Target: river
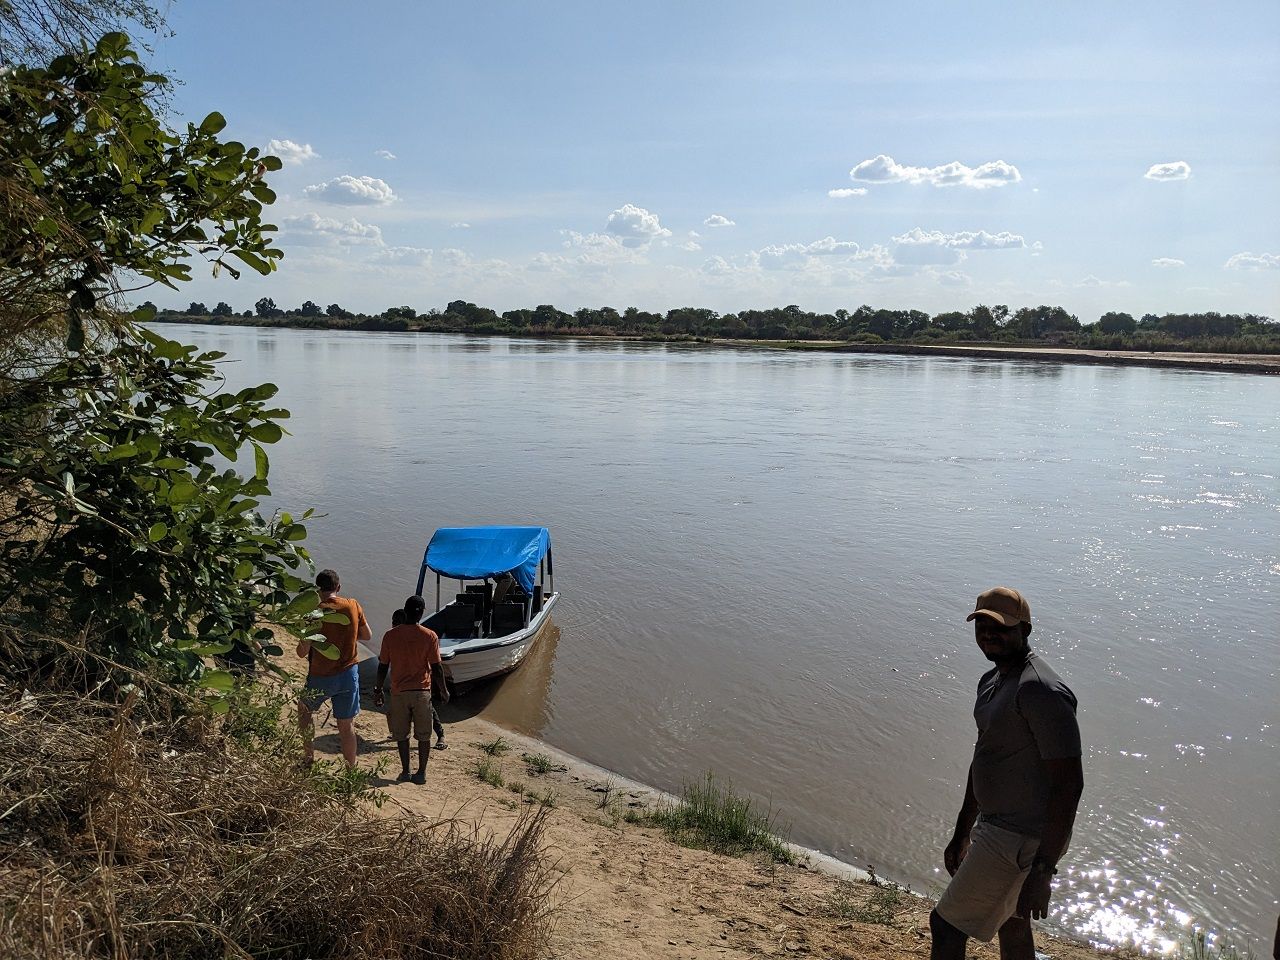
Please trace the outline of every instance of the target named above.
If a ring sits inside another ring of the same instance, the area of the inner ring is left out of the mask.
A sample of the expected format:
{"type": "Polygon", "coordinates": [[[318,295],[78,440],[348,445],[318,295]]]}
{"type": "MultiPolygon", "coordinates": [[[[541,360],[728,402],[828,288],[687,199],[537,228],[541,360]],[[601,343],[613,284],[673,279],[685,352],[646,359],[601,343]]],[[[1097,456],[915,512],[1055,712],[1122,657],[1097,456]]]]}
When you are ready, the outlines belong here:
{"type": "Polygon", "coordinates": [[[476,339],[459,336],[163,326],[162,334],[228,352],[228,384],[278,383],[292,436],[271,449],[273,491],[283,508],[317,507],[309,544],[319,565],[336,567],[379,631],[414,585],[426,540],[437,526],[526,522],[551,528],[556,564],[558,642],[484,696],[484,714],[622,774],[670,790],[710,769],[775,807],[794,840],[936,895],[944,884],[940,853],[959,805],[973,740],[972,695],[985,663],[964,620],[980,590],[1003,582],[1026,593],[1036,622],[1031,641],[1078,694],[1087,786],[1060,885],[1057,925],[1089,940],[1158,949],[1194,921],[1266,945],[1274,928],[1280,884],[1280,684],[1280,555],[1280,377],[1012,361],[824,354],[601,341],[476,339]]]}

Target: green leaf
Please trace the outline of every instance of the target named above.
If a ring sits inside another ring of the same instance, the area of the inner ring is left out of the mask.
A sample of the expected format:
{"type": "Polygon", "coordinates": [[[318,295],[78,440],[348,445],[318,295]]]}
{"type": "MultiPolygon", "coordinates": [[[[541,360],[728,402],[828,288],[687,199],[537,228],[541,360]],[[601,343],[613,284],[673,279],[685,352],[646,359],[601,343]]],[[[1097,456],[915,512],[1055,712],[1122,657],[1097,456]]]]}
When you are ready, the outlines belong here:
{"type": "Polygon", "coordinates": [[[243,581],[248,579],[254,572],[255,566],[250,560],[242,560],[234,567],[233,575],[236,580],[243,581]]]}
{"type": "Polygon", "coordinates": [[[316,609],[320,603],[320,596],[316,591],[312,590],[300,594],[286,605],[283,612],[287,615],[304,615],[316,609]]]}
{"type": "Polygon", "coordinates": [[[274,443],[279,441],[283,435],[283,431],[279,426],[269,421],[255,425],[248,433],[253,439],[263,443],[274,443]]]}
{"type": "Polygon", "coordinates": [[[199,656],[215,656],[227,653],[236,645],[230,641],[222,641],[193,646],[190,651],[199,656]]]}
{"type": "Polygon", "coordinates": [[[163,522],[157,522],[151,526],[148,532],[148,537],[149,541],[155,543],[163,539],[168,533],[168,525],[163,522]]]}
{"type": "Polygon", "coordinates": [[[149,235],[164,219],[168,211],[161,207],[153,207],[144,215],[138,229],[142,235],[149,235]]]}
{"type": "Polygon", "coordinates": [[[199,488],[187,478],[179,476],[171,485],[168,497],[170,503],[179,504],[188,502],[199,493],[199,488]]]}
{"type": "Polygon", "coordinates": [[[269,473],[269,460],[265,451],[255,442],[253,446],[255,465],[255,478],[261,480],[267,480],[269,473]]]}
{"type": "Polygon", "coordinates": [[[231,690],[234,686],[234,678],[232,674],[223,670],[206,670],[200,679],[198,686],[205,688],[224,692],[231,690]]]}
{"type": "Polygon", "coordinates": [[[321,618],[322,622],[342,624],[343,625],[350,625],[350,620],[348,616],[340,612],[332,611],[324,614],[321,618]]]}
{"type": "Polygon", "coordinates": [[[138,448],[135,443],[129,442],[121,444],[115,446],[107,453],[106,458],[108,462],[137,456],[138,448]]]}
{"type": "Polygon", "coordinates": [[[201,123],[199,129],[200,132],[211,136],[220,133],[226,126],[226,121],[222,114],[216,111],[209,114],[201,123]]]}
{"type": "Polygon", "coordinates": [[[312,648],[328,659],[333,660],[337,660],[339,655],[339,651],[336,645],[330,644],[320,633],[307,638],[311,640],[312,648]]]}
{"type": "Polygon", "coordinates": [[[34,162],[30,157],[23,157],[21,161],[33,183],[37,188],[44,187],[46,183],[46,178],[43,172],[34,162]]]}

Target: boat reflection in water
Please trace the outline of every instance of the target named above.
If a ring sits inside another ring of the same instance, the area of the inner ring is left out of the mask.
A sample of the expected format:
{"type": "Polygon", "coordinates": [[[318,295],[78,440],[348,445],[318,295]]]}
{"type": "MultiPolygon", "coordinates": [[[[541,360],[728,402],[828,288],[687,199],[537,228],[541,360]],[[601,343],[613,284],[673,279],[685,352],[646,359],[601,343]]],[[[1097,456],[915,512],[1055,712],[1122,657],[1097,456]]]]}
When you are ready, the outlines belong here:
{"type": "Polygon", "coordinates": [[[437,708],[444,722],[454,722],[478,715],[485,719],[528,736],[539,737],[552,718],[550,693],[553,677],[556,652],[561,632],[560,627],[552,622],[522,662],[520,669],[501,676],[477,681],[467,686],[462,695],[437,708]]]}

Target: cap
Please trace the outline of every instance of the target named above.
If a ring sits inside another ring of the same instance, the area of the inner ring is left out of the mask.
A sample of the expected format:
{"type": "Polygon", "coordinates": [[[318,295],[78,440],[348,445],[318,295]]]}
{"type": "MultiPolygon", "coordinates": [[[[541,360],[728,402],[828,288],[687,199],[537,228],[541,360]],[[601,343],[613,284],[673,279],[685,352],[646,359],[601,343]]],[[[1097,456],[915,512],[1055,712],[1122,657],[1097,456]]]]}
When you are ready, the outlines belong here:
{"type": "Polygon", "coordinates": [[[1003,586],[990,589],[981,594],[977,599],[974,611],[965,619],[970,622],[979,616],[986,616],[995,620],[1005,627],[1010,627],[1020,623],[1031,623],[1029,604],[1019,591],[1003,586]]]}

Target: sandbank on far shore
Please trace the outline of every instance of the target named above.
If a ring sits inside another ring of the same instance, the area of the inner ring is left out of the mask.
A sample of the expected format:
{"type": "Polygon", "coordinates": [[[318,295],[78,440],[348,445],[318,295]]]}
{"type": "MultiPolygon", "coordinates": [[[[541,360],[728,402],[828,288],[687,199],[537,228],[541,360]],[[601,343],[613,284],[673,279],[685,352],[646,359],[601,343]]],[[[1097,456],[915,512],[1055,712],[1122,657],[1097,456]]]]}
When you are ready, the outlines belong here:
{"type": "Polygon", "coordinates": [[[710,342],[717,345],[832,352],[918,356],[946,356],[964,359],[1018,360],[1090,365],[1152,367],[1204,371],[1280,375],[1280,356],[1267,354],[1229,354],[1158,351],[1093,350],[1070,347],[888,343],[852,343],[844,341],[760,341],[717,339],[710,342]]]}

